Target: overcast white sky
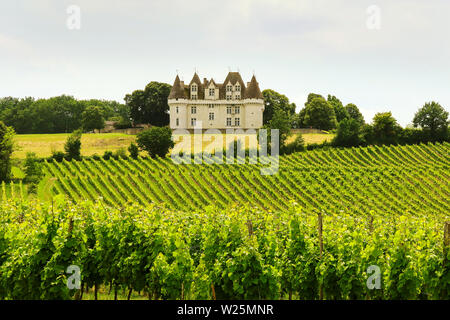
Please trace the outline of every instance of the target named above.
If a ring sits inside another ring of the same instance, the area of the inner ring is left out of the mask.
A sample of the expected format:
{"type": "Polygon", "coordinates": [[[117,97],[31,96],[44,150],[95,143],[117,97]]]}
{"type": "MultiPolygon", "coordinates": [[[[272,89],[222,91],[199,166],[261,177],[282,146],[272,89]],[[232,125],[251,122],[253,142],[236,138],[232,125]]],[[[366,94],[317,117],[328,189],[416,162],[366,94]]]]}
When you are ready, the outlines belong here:
{"type": "Polygon", "coordinates": [[[49,97],[67,93],[78,98],[98,98],[122,101],[125,94],[144,87],[150,81],[173,83],[177,70],[182,79],[189,82],[196,67],[201,78],[206,77],[222,82],[230,67],[232,71],[240,70],[245,82],[249,81],[254,70],[261,89],[271,88],[286,95],[301,108],[310,92],[335,95],[346,104],[352,102],[359,106],[368,122],[376,112],[390,110],[403,126],[410,123],[416,110],[428,101],[434,100],[450,110],[450,0],[305,0],[301,1],[277,0],[178,0],[174,1],[112,0],[1,0],[0,5],[0,96],[32,97],[49,97]],[[77,5],[81,10],[81,29],[72,31],[66,26],[69,15],[66,11],[69,5],[77,5]],[[367,20],[373,16],[367,13],[367,7],[377,5],[381,11],[380,30],[367,28],[367,20]]]}

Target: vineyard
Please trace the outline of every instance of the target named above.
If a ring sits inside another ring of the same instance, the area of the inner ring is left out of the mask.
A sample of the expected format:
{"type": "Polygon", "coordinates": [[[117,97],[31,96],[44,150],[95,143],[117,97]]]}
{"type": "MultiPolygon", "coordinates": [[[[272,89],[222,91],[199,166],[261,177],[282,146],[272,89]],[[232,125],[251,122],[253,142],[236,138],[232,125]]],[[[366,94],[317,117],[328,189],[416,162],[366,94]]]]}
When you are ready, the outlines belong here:
{"type": "MultiPolygon", "coordinates": [[[[211,207],[193,212],[178,212],[152,205],[145,208],[138,205],[128,205],[121,208],[111,208],[100,202],[82,202],[74,205],[58,196],[52,205],[32,202],[10,201],[3,202],[0,207],[0,299],[82,299],[86,288],[110,287],[114,292],[126,290],[130,296],[133,291],[151,299],[450,299],[450,252],[443,242],[445,216],[432,213],[425,215],[415,213],[383,216],[369,212],[363,216],[356,216],[345,213],[321,215],[303,212],[300,206],[292,203],[284,212],[270,213],[246,206],[229,208],[225,211],[211,207]],[[81,289],[71,289],[66,285],[69,275],[66,270],[69,265],[78,265],[81,272],[81,289]],[[372,272],[370,268],[378,268],[379,287],[367,286],[372,272]]],[[[450,227],[447,223],[447,245],[450,227]]]]}
{"type": "Polygon", "coordinates": [[[40,183],[37,197],[28,195],[27,186],[20,183],[2,184],[0,211],[0,299],[82,299],[85,289],[109,288],[113,292],[124,291],[152,299],[450,299],[450,187],[450,143],[407,146],[373,146],[361,148],[317,150],[280,157],[279,172],[273,175],[260,175],[261,164],[253,165],[224,164],[176,165],[169,159],[84,159],[80,161],[44,162],[45,177],[40,183]],[[80,266],[82,290],[69,289],[66,284],[69,274],[65,272],[70,265],[80,266]],[[379,287],[368,286],[373,270],[379,270],[379,287]]]}
{"type": "MultiPolygon", "coordinates": [[[[48,199],[61,193],[73,201],[102,199],[107,205],[121,206],[131,201],[146,206],[152,203],[163,204],[169,209],[187,211],[194,210],[210,205],[224,209],[231,205],[248,203],[255,207],[268,211],[284,211],[292,200],[307,211],[320,210],[330,213],[350,211],[360,215],[372,211],[383,214],[420,213],[447,214],[450,210],[449,200],[450,190],[449,185],[450,143],[425,145],[381,147],[373,146],[363,148],[318,150],[282,156],[278,173],[273,175],[260,175],[260,165],[217,164],[189,165],[175,165],[171,159],[121,159],[99,160],[85,159],[81,161],[45,162],[46,178],[41,182],[40,199],[48,199]]],[[[23,186],[17,184],[3,188],[2,198],[26,197],[23,186]]]]}

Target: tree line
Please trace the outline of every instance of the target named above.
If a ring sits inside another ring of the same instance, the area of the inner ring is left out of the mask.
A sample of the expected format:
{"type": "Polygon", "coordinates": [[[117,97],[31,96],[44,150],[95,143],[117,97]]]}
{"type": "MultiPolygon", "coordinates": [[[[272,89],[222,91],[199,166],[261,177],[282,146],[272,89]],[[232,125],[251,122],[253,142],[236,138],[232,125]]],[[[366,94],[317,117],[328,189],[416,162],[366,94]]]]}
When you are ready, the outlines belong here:
{"type": "Polygon", "coordinates": [[[169,84],[157,82],[151,82],[142,90],[136,90],[124,97],[125,104],[116,101],[95,99],[79,100],[69,95],[63,95],[46,99],[38,99],[31,97],[22,98],[8,97],[0,98],[0,119],[5,125],[13,127],[16,133],[21,134],[60,133],[69,133],[81,128],[84,132],[104,128],[106,120],[113,121],[116,128],[126,128],[141,124],[149,124],[157,126],[165,126],[169,124],[169,107],[167,101],[171,88],[169,84]]]}
{"type": "MultiPolygon", "coordinates": [[[[390,112],[377,113],[370,124],[366,122],[358,107],[353,102],[345,105],[334,95],[323,96],[315,93],[309,94],[303,108],[297,114],[295,103],[291,103],[286,96],[271,89],[267,89],[262,92],[265,105],[263,120],[264,127],[280,129],[280,145],[283,145],[292,128],[314,128],[333,132],[337,134],[332,144],[343,147],[374,144],[415,143],[433,141],[445,141],[450,139],[448,113],[438,102],[431,102],[424,105],[415,115],[411,125],[403,129],[390,112]]],[[[0,98],[0,119],[5,125],[13,127],[16,133],[61,133],[70,132],[82,128],[84,132],[103,128],[106,119],[114,121],[116,128],[124,128],[144,124],[162,127],[169,125],[169,108],[167,100],[171,89],[169,84],[152,81],[143,90],[136,90],[124,96],[125,104],[114,101],[93,99],[87,100],[78,100],[71,96],[64,95],[47,99],[36,99],[29,97],[21,99],[12,97],[0,98]]],[[[292,150],[301,148],[302,142],[299,138],[292,150]]]]}
{"type": "Polygon", "coordinates": [[[48,133],[68,133],[83,127],[84,131],[91,131],[95,129],[102,129],[105,124],[105,120],[114,120],[125,126],[130,126],[129,112],[127,106],[115,101],[93,99],[87,100],[78,100],[71,96],[65,95],[45,99],[36,99],[31,97],[21,98],[8,97],[0,98],[0,121],[3,121],[5,125],[13,127],[16,133],[21,134],[48,133]]]}
{"type": "MultiPolygon", "coordinates": [[[[275,91],[269,89],[263,91],[265,106],[263,117],[264,127],[280,129],[280,146],[290,133],[291,128],[312,128],[330,131],[337,133],[330,145],[338,147],[347,147],[377,144],[411,144],[425,142],[441,142],[450,140],[449,122],[448,118],[449,114],[439,103],[433,101],[427,103],[416,112],[411,124],[405,128],[401,127],[390,111],[377,113],[372,120],[372,124],[366,122],[358,107],[352,103],[345,105],[335,96],[329,95],[325,99],[321,94],[309,93],[305,106],[296,114],[296,105],[290,102],[286,96],[275,91]]],[[[301,144],[301,138],[288,147],[294,150],[304,148],[301,144]]]]}

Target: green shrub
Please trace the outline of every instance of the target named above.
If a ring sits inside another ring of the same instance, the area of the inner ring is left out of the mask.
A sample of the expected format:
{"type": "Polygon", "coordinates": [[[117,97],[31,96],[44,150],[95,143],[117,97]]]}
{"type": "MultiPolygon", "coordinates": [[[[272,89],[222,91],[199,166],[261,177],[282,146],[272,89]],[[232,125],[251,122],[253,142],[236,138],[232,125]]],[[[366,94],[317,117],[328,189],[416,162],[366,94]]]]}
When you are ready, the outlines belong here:
{"type": "Polygon", "coordinates": [[[128,157],[126,151],[126,149],[122,147],[118,149],[113,153],[113,158],[117,160],[120,158],[125,159],[129,158],[128,157]]]}
{"type": "Polygon", "coordinates": [[[128,150],[130,154],[131,158],[136,159],[138,158],[139,154],[139,150],[138,146],[134,143],[132,142],[128,148],[128,150]]]}
{"type": "Polygon", "coordinates": [[[10,158],[14,148],[14,144],[13,137],[15,133],[13,128],[7,126],[0,120],[0,180],[2,181],[10,179],[11,171],[11,162],[10,158]]]}
{"type": "Polygon", "coordinates": [[[305,142],[301,134],[298,134],[298,135],[294,141],[282,147],[280,151],[281,151],[281,154],[290,154],[294,152],[298,152],[306,150],[305,149],[305,142]]]}
{"type": "Polygon", "coordinates": [[[113,157],[113,153],[112,151],[108,151],[108,150],[104,152],[103,159],[108,160],[112,157],[113,157]]]}
{"type": "Polygon", "coordinates": [[[348,119],[343,119],[338,125],[337,133],[332,142],[332,146],[344,147],[348,147],[357,146],[361,144],[360,131],[360,125],[358,121],[352,118],[348,119]]]}
{"type": "Polygon", "coordinates": [[[58,162],[62,162],[65,157],[65,153],[61,151],[52,151],[52,157],[51,155],[50,159],[53,159],[58,162]]]}
{"type": "Polygon", "coordinates": [[[73,132],[67,139],[66,144],[65,142],[64,148],[66,156],[70,161],[70,159],[74,159],[78,160],[81,159],[81,139],[82,133],[81,129],[78,129],[73,132]]]}
{"type": "Polygon", "coordinates": [[[28,186],[27,190],[28,194],[37,194],[38,184],[38,182],[36,181],[32,181],[32,182],[28,184],[28,186]]]}
{"type": "Polygon", "coordinates": [[[137,135],[137,143],[140,149],[148,152],[149,156],[154,157],[158,156],[162,157],[166,156],[170,148],[174,146],[171,129],[167,127],[158,127],[154,126],[141,132],[137,135]]]}
{"type": "Polygon", "coordinates": [[[113,125],[115,129],[124,129],[132,127],[132,124],[130,120],[122,117],[118,117],[118,119],[113,125]]]}
{"type": "Polygon", "coordinates": [[[28,152],[26,155],[25,164],[24,162],[25,174],[25,181],[28,182],[36,183],[39,181],[43,174],[42,169],[42,164],[37,156],[34,152],[28,152]]]}

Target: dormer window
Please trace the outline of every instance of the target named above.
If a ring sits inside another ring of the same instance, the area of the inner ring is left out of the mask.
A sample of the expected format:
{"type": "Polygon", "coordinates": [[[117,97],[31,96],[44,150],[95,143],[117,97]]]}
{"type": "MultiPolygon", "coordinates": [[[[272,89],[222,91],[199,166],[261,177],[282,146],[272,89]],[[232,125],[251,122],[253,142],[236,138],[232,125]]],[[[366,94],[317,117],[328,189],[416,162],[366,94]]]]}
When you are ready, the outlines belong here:
{"type": "Polygon", "coordinates": [[[197,92],[197,85],[193,84],[191,87],[191,92],[197,92]]]}
{"type": "Polygon", "coordinates": [[[214,96],[215,94],[215,89],[214,88],[210,88],[209,91],[209,96],[214,96]]]}
{"type": "Polygon", "coordinates": [[[241,88],[239,84],[236,84],[235,89],[236,91],[240,92],[241,88]]]}
{"type": "Polygon", "coordinates": [[[192,100],[197,100],[197,94],[192,94],[191,97],[192,100]]]}
{"type": "Polygon", "coordinates": [[[226,91],[229,92],[233,91],[232,90],[232,85],[227,85],[226,87],[226,91]]]}
{"type": "Polygon", "coordinates": [[[235,97],[236,100],[240,100],[241,98],[240,94],[236,94],[235,97]]]}

